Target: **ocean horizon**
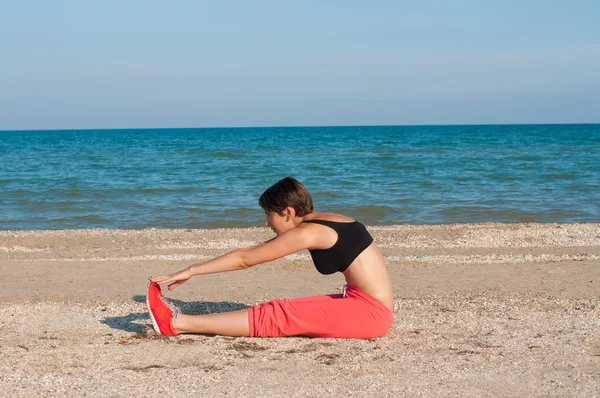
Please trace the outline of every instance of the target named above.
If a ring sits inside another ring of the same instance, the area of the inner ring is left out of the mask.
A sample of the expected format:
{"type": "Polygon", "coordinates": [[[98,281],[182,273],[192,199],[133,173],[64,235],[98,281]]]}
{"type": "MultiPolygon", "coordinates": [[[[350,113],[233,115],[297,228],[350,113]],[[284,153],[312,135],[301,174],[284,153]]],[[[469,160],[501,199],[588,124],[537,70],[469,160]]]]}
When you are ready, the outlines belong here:
{"type": "Polygon", "coordinates": [[[526,222],[600,223],[600,124],[500,124],[496,125],[460,125],[277,127],[34,130],[0,131],[0,230],[43,230],[95,228],[116,229],[253,227],[264,225],[264,215],[257,203],[261,193],[280,178],[291,175],[305,184],[313,196],[316,211],[338,212],[357,219],[367,225],[474,223],[485,222],[519,223],[526,222]]]}
{"type": "Polygon", "coordinates": [[[263,129],[274,128],[279,129],[283,128],[287,129],[304,128],[356,128],[361,127],[370,128],[389,127],[393,128],[418,127],[474,127],[531,126],[599,126],[600,122],[571,122],[567,123],[468,123],[446,124],[406,124],[402,125],[390,124],[370,124],[328,125],[274,125],[240,126],[204,126],[200,127],[190,126],[168,127],[127,127],[95,128],[91,127],[79,128],[58,128],[38,129],[34,128],[20,129],[0,129],[0,134],[5,133],[34,132],[67,132],[78,131],[82,132],[97,131],[128,131],[141,130],[145,131],[164,130],[174,131],[179,130],[214,130],[225,129],[229,130],[240,129],[263,129]]]}

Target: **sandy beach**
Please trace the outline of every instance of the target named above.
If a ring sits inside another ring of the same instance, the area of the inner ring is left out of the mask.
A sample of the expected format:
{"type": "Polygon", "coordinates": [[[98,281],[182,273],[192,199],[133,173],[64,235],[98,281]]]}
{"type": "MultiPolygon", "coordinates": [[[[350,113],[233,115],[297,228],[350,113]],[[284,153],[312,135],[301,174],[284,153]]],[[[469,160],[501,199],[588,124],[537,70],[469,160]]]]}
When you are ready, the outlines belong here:
{"type": "MultiPolygon", "coordinates": [[[[168,337],[155,335],[146,310],[145,297],[148,276],[168,273],[236,248],[249,246],[273,237],[267,228],[196,230],[148,230],[0,231],[0,396],[15,397],[48,396],[143,396],[147,397],[232,396],[342,397],[347,396],[400,397],[408,396],[513,397],[600,397],[600,224],[459,224],[455,225],[369,227],[388,264],[395,291],[394,325],[386,337],[374,340],[311,339],[307,338],[261,339],[191,335],[168,337]]],[[[274,298],[307,296],[341,291],[344,282],[342,274],[324,277],[315,270],[307,251],[243,271],[195,278],[167,295],[187,313],[219,312],[243,308],[274,298]]]]}

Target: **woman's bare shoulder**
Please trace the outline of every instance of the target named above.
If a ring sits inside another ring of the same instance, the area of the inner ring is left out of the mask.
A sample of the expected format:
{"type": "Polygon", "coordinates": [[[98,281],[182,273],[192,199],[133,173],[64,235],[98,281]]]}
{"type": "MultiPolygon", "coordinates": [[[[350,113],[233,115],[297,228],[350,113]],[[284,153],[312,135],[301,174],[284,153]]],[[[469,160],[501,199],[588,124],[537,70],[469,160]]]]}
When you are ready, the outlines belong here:
{"type": "Polygon", "coordinates": [[[312,213],[304,219],[307,220],[321,220],[337,222],[352,222],[356,220],[339,214],[333,213],[318,212],[314,212],[312,213]]]}

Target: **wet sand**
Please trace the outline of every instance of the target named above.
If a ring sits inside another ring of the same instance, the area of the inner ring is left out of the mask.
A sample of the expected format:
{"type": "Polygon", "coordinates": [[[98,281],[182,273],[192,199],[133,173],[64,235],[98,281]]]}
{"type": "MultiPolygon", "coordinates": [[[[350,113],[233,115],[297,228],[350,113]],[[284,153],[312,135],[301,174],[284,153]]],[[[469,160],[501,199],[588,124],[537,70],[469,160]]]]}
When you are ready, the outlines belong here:
{"type": "MultiPolygon", "coordinates": [[[[55,231],[0,231],[0,396],[236,396],[453,396],[470,397],[493,396],[600,396],[600,224],[477,224],[467,225],[369,227],[389,266],[396,297],[394,326],[386,337],[374,340],[311,339],[307,338],[261,339],[188,335],[177,337],[157,336],[152,330],[144,302],[148,276],[172,272],[198,261],[271,238],[273,234],[265,228],[248,229],[111,231],[101,230],[55,231]]],[[[219,312],[243,308],[269,299],[341,292],[343,275],[322,276],[314,269],[307,251],[244,271],[197,277],[167,295],[189,313],[219,312]]]]}

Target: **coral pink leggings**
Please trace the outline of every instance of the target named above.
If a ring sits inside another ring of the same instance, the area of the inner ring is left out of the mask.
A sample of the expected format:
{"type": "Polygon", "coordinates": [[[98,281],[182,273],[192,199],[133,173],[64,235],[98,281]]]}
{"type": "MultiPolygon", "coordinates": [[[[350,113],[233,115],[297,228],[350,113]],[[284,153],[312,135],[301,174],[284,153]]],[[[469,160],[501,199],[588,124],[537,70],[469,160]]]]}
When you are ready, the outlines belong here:
{"type": "Polygon", "coordinates": [[[279,337],[300,335],[314,337],[345,338],[372,338],[384,336],[390,328],[393,320],[392,312],[388,308],[359,289],[346,284],[345,295],[341,294],[318,296],[295,299],[286,299],[274,300],[248,309],[249,328],[251,337],[279,337]]]}

